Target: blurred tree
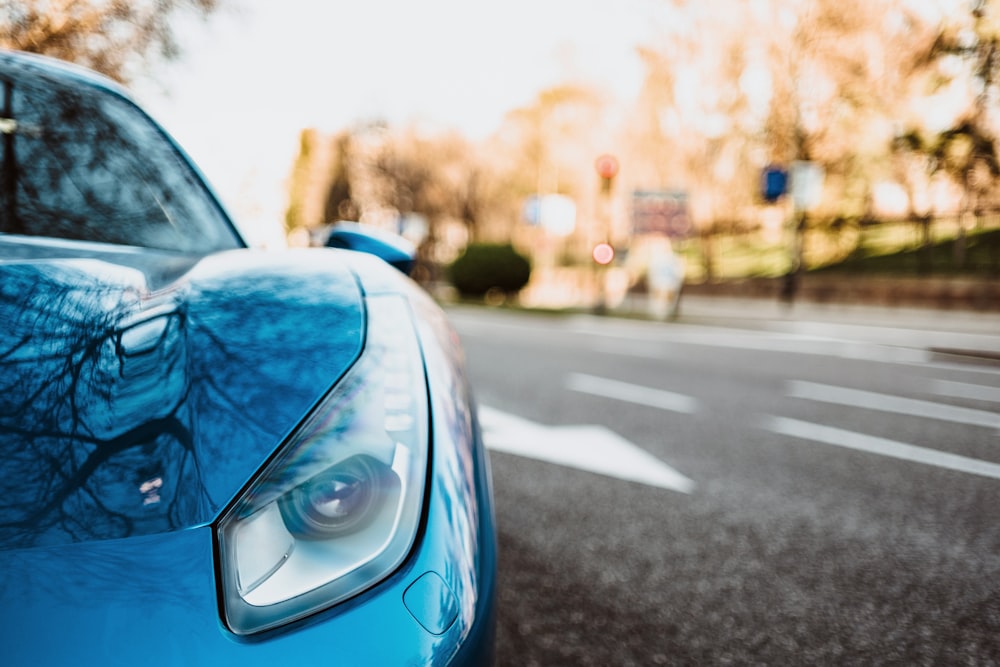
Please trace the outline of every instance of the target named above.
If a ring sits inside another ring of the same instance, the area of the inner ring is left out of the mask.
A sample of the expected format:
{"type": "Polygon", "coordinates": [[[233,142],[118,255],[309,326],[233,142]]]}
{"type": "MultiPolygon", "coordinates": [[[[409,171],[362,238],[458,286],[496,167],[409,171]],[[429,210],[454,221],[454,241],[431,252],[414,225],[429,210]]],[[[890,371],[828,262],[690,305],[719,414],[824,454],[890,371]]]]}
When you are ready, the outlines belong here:
{"type": "MultiPolygon", "coordinates": [[[[795,275],[803,266],[807,228],[849,218],[871,220],[873,215],[873,185],[892,172],[889,147],[897,131],[899,115],[911,90],[912,59],[932,38],[927,22],[909,9],[909,4],[896,0],[818,0],[803,6],[793,2],[784,3],[787,30],[769,45],[774,72],[775,94],[766,126],[773,159],[786,163],[795,160],[813,161],[822,165],[826,174],[825,199],[814,219],[807,219],[808,211],[798,211],[793,224],[794,238],[789,279],[790,294],[794,294],[795,275]]],[[[822,230],[827,236],[837,233],[837,229],[822,230]]]]}
{"type": "MultiPolygon", "coordinates": [[[[859,242],[863,229],[874,220],[874,183],[880,179],[893,126],[889,120],[895,115],[902,91],[894,54],[907,51],[907,21],[898,21],[896,2],[869,3],[852,0],[844,3],[821,2],[800,16],[792,36],[796,51],[806,56],[804,68],[792,63],[791,78],[794,121],[791,139],[794,159],[819,162],[827,173],[825,188],[836,204],[809,220],[809,211],[799,210],[793,224],[795,241],[792,270],[797,273],[805,268],[806,236],[808,228],[816,228],[829,239],[850,231],[859,242]],[[848,219],[857,220],[857,234],[842,222],[848,219]]],[[[794,296],[795,276],[789,275],[790,296],[794,296]]]]}
{"type": "Polygon", "coordinates": [[[703,270],[710,281],[715,274],[714,234],[742,227],[754,202],[759,171],[764,161],[759,157],[763,143],[761,129],[771,96],[771,77],[761,45],[755,42],[767,31],[753,28],[755,16],[749,3],[730,3],[724,12],[697,2],[678,2],[666,9],[673,17],[658,44],[639,50],[647,71],[629,133],[629,152],[639,185],[649,188],[679,188],[689,193],[690,210],[702,242],[703,270]]]}
{"type": "Polygon", "coordinates": [[[971,0],[965,13],[957,15],[943,23],[935,40],[918,62],[938,74],[939,85],[947,85],[957,78],[965,78],[968,88],[968,104],[949,127],[942,131],[928,144],[936,169],[945,172],[961,187],[964,194],[961,207],[957,241],[954,246],[956,264],[964,266],[966,250],[966,219],[971,212],[977,214],[985,197],[996,188],[996,182],[1000,172],[997,144],[997,132],[1000,119],[997,108],[1000,97],[1000,3],[995,0],[971,0]]]}
{"type": "Polygon", "coordinates": [[[352,138],[350,133],[342,132],[332,139],[333,155],[330,178],[330,183],[324,209],[324,222],[328,223],[344,220],[356,221],[360,214],[359,208],[352,195],[351,175],[353,158],[352,153],[352,138]]]}
{"type": "MultiPolygon", "coordinates": [[[[888,145],[897,128],[894,122],[910,89],[913,58],[933,40],[926,20],[915,14],[903,0],[815,0],[806,4],[791,0],[774,0],[764,3],[730,3],[724,11],[695,2],[678,0],[663,10],[672,14],[667,36],[642,52],[648,71],[633,135],[635,145],[647,147],[652,178],[691,190],[692,211],[703,233],[706,273],[712,273],[711,233],[728,230],[737,221],[751,219],[761,168],[770,163],[788,165],[797,159],[819,162],[826,173],[826,210],[820,220],[865,215],[870,206],[872,185],[887,168],[888,145]]],[[[790,265],[794,272],[802,264],[806,223],[804,211],[792,225],[790,265]]]]}
{"type": "Polygon", "coordinates": [[[42,54],[87,66],[125,84],[154,58],[172,59],[180,54],[172,20],[184,10],[205,17],[218,8],[221,0],[0,0],[0,47],[42,54]]]}
{"type": "Polygon", "coordinates": [[[589,165],[595,157],[588,154],[587,158],[579,161],[576,156],[567,156],[565,148],[586,135],[585,129],[592,124],[594,112],[601,102],[595,92],[583,86],[567,84],[541,90],[531,104],[511,111],[505,120],[508,131],[508,137],[518,154],[517,164],[512,166],[512,170],[519,174],[522,194],[571,194],[572,181],[579,165],[589,165]]]}
{"type": "MultiPolygon", "coordinates": [[[[465,239],[475,239],[485,225],[509,215],[509,183],[490,156],[481,157],[479,150],[458,134],[430,135],[413,128],[393,129],[379,121],[340,132],[328,140],[313,130],[304,130],[289,180],[289,205],[286,211],[286,231],[309,229],[341,219],[362,220],[385,226],[400,225],[395,231],[410,232],[408,221],[416,218],[427,222],[426,237],[421,248],[421,270],[452,257],[438,257],[438,242],[442,226],[452,222],[465,227],[465,239]]],[[[452,239],[445,254],[456,252],[452,239]]]]}
{"type": "MultiPolygon", "coordinates": [[[[489,219],[494,215],[502,196],[497,191],[494,170],[487,160],[481,159],[475,147],[459,134],[446,134],[441,136],[422,138],[423,145],[431,150],[436,195],[437,217],[442,220],[457,221],[463,225],[468,240],[475,239],[489,219]]],[[[431,213],[418,212],[430,216],[434,215],[432,206],[431,213]]]]}
{"type": "Polygon", "coordinates": [[[310,178],[313,173],[313,156],[316,150],[317,139],[315,129],[305,129],[300,132],[299,151],[294,162],[289,180],[289,204],[285,214],[285,228],[286,234],[293,232],[298,229],[307,229],[310,225],[305,212],[309,187],[310,178]]]}
{"type": "Polygon", "coordinates": [[[909,130],[894,137],[890,145],[890,157],[894,180],[905,190],[907,201],[907,217],[917,225],[919,230],[918,259],[918,272],[923,273],[931,272],[933,247],[931,232],[931,205],[928,194],[933,167],[931,151],[919,132],[915,130],[909,130]]]}
{"type": "Polygon", "coordinates": [[[599,90],[583,84],[570,82],[541,90],[529,104],[511,111],[507,115],[490,153],[497,162],[496,169],[508,191],[506,206],[506,236],[502,239],[495,236],[493,241],[513,238],[522,220],[524,200],[531,195],[565,195],[574,200],[577,208],[577,231],[567,239],[558,239],[542,229],[523,230],[525,244],[532,244],[545,258],[538,257],[539,267],[557,263],[590,265],[592,245],[613,235],[614,219],[609,210],[601,210],[601,203],[596,191],[599,186],[593,165],[597,156],[607,151],[618,152],[618,131],[608,123],[605,114],[607,106],[599,90]]]}
{"type": "Polygon", "coordinates": [[[887,132],[884,120],[895,115],[903,89],[899,54],[911,49],[914,22],[898,1],[867,2],[863,0],[818,0],[804,5],[792,1],[783,2],[777,30],[770,33],[768,47],[774,85],[774,93],[766,127],[774,158],[787,162],[791,160],[819,160],[831,166],[860,151],[858,131],[887,132]]]}
{"type": "Polygon", "coordinates": [[[402,216],[413,213],[424,215],[430,222],[439,219],[450,211],[440,170],[441,164],[437,149],[433,142],[412,131],[389,139],[383,143],[372,165],[377,178],[382,202],[395,210],[402,216]]]}
{"type": "Polygon", "coordinates": [[[512,181],[509,175],[501,172],[494,164],[478,159],[474,149],[470,146],[466,157],[470,162],[453,184],[453,189],[456,207],[455,217],[462,222],[466,229],[468,241],[472,243],[490,235],[490,230],[494,230],[492,235],[508,241],[510,237],[510,230],[506,223],[516,219],[516,199],[510,196],[512,181]]]}
{"type": "Polygon", "coordinates": [[[414,275],[418,280],[433,281],[438,279],[441,260],[439,244],[442,225],[449,221],[462,220],[467,228],[475,228],[476,219],[463,219],[463,215],[478,215],[474,189],[468,182],[473,171],[472,150],[464,140],[456,135],[437,137],[424,136],[415,129],[411,128],[402,132],[386,133],[368,166],[374,186],[374,194],[381,206],[394,211],[399,221],[417,215],[427,221],[427,234],[418,248],[418,260],[414,275]]]}

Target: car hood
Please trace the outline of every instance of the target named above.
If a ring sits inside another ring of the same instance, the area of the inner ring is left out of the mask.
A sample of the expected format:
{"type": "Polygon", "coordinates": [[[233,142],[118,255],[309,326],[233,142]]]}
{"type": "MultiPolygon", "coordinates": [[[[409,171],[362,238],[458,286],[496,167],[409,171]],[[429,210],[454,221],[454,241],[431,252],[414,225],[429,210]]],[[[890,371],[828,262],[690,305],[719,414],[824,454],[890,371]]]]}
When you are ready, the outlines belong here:
{"type": "Polygon", "coordinates": [[[315,250],[281,253],[240,250],[198,259],[127,250],[75,252],[26,245],[19,251],[22,258],[0,262],[0,484],[0,550],[157,534],[211,522],[358,357],[364,341],[364,306],[358,282],[333,251],[315,250]]]}

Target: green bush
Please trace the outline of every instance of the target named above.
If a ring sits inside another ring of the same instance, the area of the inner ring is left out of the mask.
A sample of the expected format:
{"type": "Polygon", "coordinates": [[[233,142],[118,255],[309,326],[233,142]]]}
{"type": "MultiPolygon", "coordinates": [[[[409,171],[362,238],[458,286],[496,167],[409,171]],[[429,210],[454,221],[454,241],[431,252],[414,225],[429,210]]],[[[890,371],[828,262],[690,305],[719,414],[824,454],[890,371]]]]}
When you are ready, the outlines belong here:
{"type": "Polygon", "coordinates": [[[507,295],[516,293],[529,282],[531,267],[527,258],[520,254],[509,244],[471,244],[466,248],[465,252],[452,263],[448,269],[448,277],[453,286],[464,296],[481,297],[491,290],[498,290],[507,295]]]}

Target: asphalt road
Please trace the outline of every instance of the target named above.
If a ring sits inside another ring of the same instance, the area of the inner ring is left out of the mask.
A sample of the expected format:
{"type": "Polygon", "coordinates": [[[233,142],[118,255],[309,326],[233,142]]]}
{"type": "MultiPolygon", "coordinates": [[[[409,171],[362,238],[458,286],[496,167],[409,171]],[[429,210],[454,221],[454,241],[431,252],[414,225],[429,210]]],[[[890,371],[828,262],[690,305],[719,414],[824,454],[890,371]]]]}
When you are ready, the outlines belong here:
{"type": "Polygon", "coordinates": [[[933,665],[1000,664],[1000,365],[938,353],[945,321],[910,327],[731,319],[651,323],[578,316],[539,316],[491,310],[452,308],[449,313],[463,340],[493,465],[501,550],[498,643],[500,665],[766,664],[771,665],[868,664],[933,665]]]}

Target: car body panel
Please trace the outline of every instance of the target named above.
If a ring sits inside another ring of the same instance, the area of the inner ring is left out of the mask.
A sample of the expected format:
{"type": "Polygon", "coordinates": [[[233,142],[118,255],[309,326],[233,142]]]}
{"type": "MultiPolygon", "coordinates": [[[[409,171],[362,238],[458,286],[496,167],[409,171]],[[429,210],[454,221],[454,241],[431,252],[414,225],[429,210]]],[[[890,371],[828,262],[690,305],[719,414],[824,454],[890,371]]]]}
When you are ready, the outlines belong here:
{"type": "MultiPolygon", "coordinates": [[[[12,453],[0,461],[0,476],[20,482],[7,488],[0,506],[0,546],[30,546],[99,538],[110,539],[209,523],[360,354],[363,337],[363,303],[353,275],[342,265],[321,260],[311,253],[281,257],[253,251],[224,253],[201,259],[171,283],[152,292],[142,272],[105,261],[97,251],[88,258],[63,258],[52,248],[46,260],[0,263],[0,372],[0,446],[12,453]],[[34,482],[47,476],[58,481],[43,485],[34,482]],[[26,419],[34,432],[23,432],[26,419]]],[[[150,254],[146,270],[155,273],[159,254],[150,254]]]]}
{"type": "MultiPolygon", "coordinates": [[[[208,195],[214,206],[197,205],[220,227],[205,237],[212,248],[198,252],[176,238],[177,247],[140,248],[130,244],[127,220],[107,239],[100,220],[87,219],[87,235],[58,237],[67,224],[55,217],[28,232],[0,229],[0,354],[0,619],[0,660],[5,665],[67,664],[122,665],[266,665],[321,662],[342,665],[490,664],[493,658],[496,545],[490,474],[457,336],[433,301],[412,281],[377,258],[345,250],[315,249],[281,252],[249,251],[192,163],[170,149],[166,158],[197,198],[208,195]],[[398,567],[354,597],[273,629],[242,638],[227,627],[220,594],[219,522],[364,352],[367,297],[389,294],[406,299],[413,314],[428,388],[429,462],[419,529],[408,555],[398,567]]],[[[36,91],[60,87],[100,105],[92,96],[111,95],[118,111],[143,126],[144,141],[173,142],[112,83],[87,72],[40,58],[0,52],[0,82],[8,102],[20,76],[33,77],[36,91]]],[[[15,192],[41,202],[43,180],[15,192]]],[[[26,155],[7,131],[3,156],[26,155]]],[[[38,140],[38,126],[27,127],[24,142],[38,140]]],[[[116,187],[107,177],[100,188],[116,187]]]]}
{"type": "Polygon", "coordinates": [[[334,248],[350,249],[378,257],[409,276],[416,263],[417,248],[409,241],[401,236],[386,232],[374,226],[347,221],[339,221],[330,228],[324,246],[334,248]]]}
{"type": "MultiPolygon", "coordinates": [[[[464,370],[456,336],[437,307],[405,278],[375,258],[349,256],[339,250],[315,250],[254,259],[306,279],[309,265],[324,264],[333,275],[349,267],[360,275],[372,275],[368,294],[405,293],[420,316],[420,336],[431,393],[432,461],[423,529],[410,557],[397,572],[366,593],[286,628],[247,639],[231,634],[219,617],[211,521],[172,532],[0,551],[0,571],[5,572],[0,589],[0,645],[4,646],[5,664],[168,664],[282,664],[288,660],[337,658],[337,664],[445,664],[456,659],[463,664],[487,664],[492,658],[495,534],[488,464],[465,385],[464,370]],[[455,617],[448,627],[435,635],[405,601],[406,592],[430,572],[440,579],[453,597],[423,601],[428,618],[455,617]],[[60,641],[50,641],[56,630],[60,641]]],[[[195,266],[182,283],[207,285],[207,276],[227,278],[221,283],[241,288],[242,263],[227,259],[221,266],[195,266]]],[[[241,405],[240,411],[262,409],[268,396],[257,396],[258,405],[241,405]]],[[[229,428],[237,428],[235,416],[217,417],[229,428]]],[[[246,299],[246,291],[238,288],[228,296],[246,299]]],[[[315,349],[299,346],[305,357],[315,357],[315,349]]],[[[311,399],[307,394],[292,403],[300,408],[311,399]]],[[[235,314],[225,330],[239,329],[235,314]]],[[[255,458],[266,457],[266,446],[255,452],[255,458]]],[[[242,462],[241,467],[253,471],[255,465],[242,462]]]]}

